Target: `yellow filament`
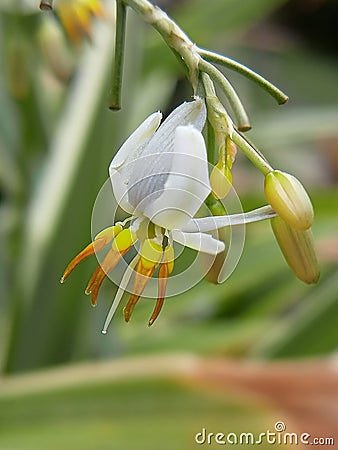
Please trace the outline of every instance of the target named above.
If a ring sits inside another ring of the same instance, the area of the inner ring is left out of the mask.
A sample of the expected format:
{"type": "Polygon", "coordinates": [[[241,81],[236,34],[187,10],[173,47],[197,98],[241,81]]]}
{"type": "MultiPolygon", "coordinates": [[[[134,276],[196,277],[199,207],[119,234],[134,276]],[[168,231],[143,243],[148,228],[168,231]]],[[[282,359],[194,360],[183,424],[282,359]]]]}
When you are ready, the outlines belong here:
{"type": "Polygon", "coordinates": [[[94,240],[100,239],[103,238],[107,240],[107,242],[109,242],[119,234],[122,230],[123,229],[121,225],[113,225],[115,226],[108,227],[104,229],[95,236],[94,240]]]}
{"type": "Polygon", "coordinates": [[[144,267],[141,259],[140,259],[137,266],[135,276],[133,288],[133,293],[130,298],[126,306],[123,311],[125,320],[127,322],[129,322],[131,316],[134,308],[136,304],[143,292],[146,286],[153,274],[155,270],[157,265],[153,265],[153,266],[149,268],[144,267]]]}
{"type": "Polygon", "coordinates": [[[91,300],[93,307],[96,303],[99,291],[104,279],[107,275],[117,264],[124,254],[128,251],[130,246],[122,251],[115,251],[111,249],[107,254],[102,263],[94,272],[92,276],[87,285],[85,292],[87,295],[91,294],[91,300]]]}
{"type": "Polygon", "coordinates": [[[68,265],[66,268],[60,281],[63,283],[78,264],[86,258],[90,256],[96,252],[102,249],[107,243],[105,239],[101,238],[91,243],[77,255],[73,259],[68,265]]]}
{"type": "Polygon", "coordinates": [[[142,266],[147,269],[149,269],[155,266],[156,267],[161,260],[163,255],[163,253],[162,246],[158,244],[151,239],[147,239],[143,242],[142,246],[140,254],[141,254],[141,258],[142,266]]]}
{"type": "Polygon", "coordinates": [[[137,238],[136,233],[132,232],[129,227],[128,229],[123,230],[117,234],[112,244],[112,249],[115,251],[122,252],[130,248],[137,240],[137,238]]]}
{"type": "Polygon", "coordinates": [[[156,302],[155,307],[151,316],[148,323],[148,326],[150,326],[154,323],[161,311],[162,307],[164,303],[166,289],[169,273],[169,263],[163,263],[160,267],[158,275],[159,276],[158,281],[158,298],[156,302]]]}

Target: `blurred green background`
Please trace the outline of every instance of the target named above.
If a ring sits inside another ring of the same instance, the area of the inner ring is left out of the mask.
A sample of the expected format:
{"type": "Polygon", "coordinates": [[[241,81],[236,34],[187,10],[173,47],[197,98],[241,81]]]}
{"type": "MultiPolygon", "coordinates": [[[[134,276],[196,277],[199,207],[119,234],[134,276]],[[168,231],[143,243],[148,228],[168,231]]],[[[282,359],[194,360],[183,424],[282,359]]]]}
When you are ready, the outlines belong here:
{"type": "MultiPolygon", "coordinates": [[[[155,325],[149,329],[146,325],[152,306],[149,301],[140,301],[129,326],[123,322],[121,305],[105,337],[100,331],[116,287],[108,280],[101,289],[98,306],[94,311],[82,291],[95,266],[95,257],[80,265],[64,287],[58,282],[66,264],[90,239],[90,217],[95,199],[108,174],[107,168],[115,152],[130,133],[148,114],[159,109],[166,112],[192,95],[179,64],[158,35],[129,9],[121,112],[112,112],[107,109],[114,40],[113,2],[106,2],[107,19],[95,22],[92,40],[73,47],[55,17],[38,9],[39,2],[0,1],[0,8],[0,279],[0,364],[0,450],[79,449],[189,449],[198,446],[193,437],[205,427],[212,432],[262,432],[273,429],[277,419],[287,422],[287,430],[301,430],[319,436],[334,435],[333,416],[337,417],[338,382],[336,378],[338,331],[338,214],[338,93],[337,2],[333,0],[208,0],[182,0],[159,2],[196,44],[239,60],[272,81],[290,96],[290,102],[278,108],[273,100],[251,82],[234,73],[226,72],[247,108],[254,129],[247,134],[276,168],[291,172],[302,180],[313,200],[316,216],[313,228],[321,266],[321,278],[317,286],[307,286],[295,278],[284,261],[267,222],[248,226],[244,252],[236,270],[223,285],[215,286],[203,281],[190,291],[169,300],[155,325]]],[[[262,176],[245,158],[239,155],[234,172],[234,185],[246,210],[264,204],[262,176]]]]}

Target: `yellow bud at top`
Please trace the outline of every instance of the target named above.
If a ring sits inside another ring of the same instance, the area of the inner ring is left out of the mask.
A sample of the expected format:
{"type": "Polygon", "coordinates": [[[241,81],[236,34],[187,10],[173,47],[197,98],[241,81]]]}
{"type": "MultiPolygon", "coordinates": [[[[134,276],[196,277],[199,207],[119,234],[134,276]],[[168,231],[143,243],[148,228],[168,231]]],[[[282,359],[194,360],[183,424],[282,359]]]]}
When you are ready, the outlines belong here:
{"type": "Polygon", "coordinates": [[[137,241],[137,238],[136,233],[131,231],[129,227],[126,229],[121,231],[115,238],[112,244],[112,250],[122,252],[126,250],[137,241]]]}
{"type": "Polygon", "coordinates": [[[274,170],[266,175],[265,180],[265,194],[271,206],[281,218],[285,220],[285,222],[299,230],[306,230],[312,226],[314,214],[312,204],[310,199],[303,186],[298,179],[291,175],[277,170],[274,170]]]}
{"type": "Polygon", "coordinates": [[[143,243],[140,251],[141,257],[142,266],[147,269],[153,268],[153,267],[158,265],[162,258],[163,252],[162,246],[157,243],[152,239],[146,239],[143,243]]]}
{"type": "Polygon", "coordinates": [[[212,195],[217,199],[222,199],[226,197],[230,190],[232,185],[232,174],[231,169],[236,156],[237,151],[237,147],[231,139],[229,135],[226,136],[225,144],[221,145],[219,151],[219,158],[218,162],[211,172],[210,179],[210,183],[212,190],[212,195]]]}
{"type": "Polygon", "coordinates": [[[94,240],[101,239],[105,239],[106,242],[108,242],[114,239],[123,229],[122,225],[116,225],[106,228],[100,232],[95,236],[94,240]]]}

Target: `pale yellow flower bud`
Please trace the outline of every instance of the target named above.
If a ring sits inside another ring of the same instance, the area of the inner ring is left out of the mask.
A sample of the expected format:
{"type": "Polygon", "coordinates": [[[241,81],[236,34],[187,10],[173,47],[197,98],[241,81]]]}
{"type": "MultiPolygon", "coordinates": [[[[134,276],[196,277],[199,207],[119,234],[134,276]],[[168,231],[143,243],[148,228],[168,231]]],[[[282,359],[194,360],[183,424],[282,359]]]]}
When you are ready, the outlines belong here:
{"type": "Polygon", "coordinates": [[[312,226],[314,213],[311,201],[303,186],[298,179],[291,175],[277,170],[274,170],[266,175],[265,182],[265,194],[270,204],[277,214],[293,227],[299,230],[306,230],[312,226]]]}
{"type": "Polygon", "coordinates": [[[212,189],[212,193],[214,197],[218,199],[222,199],[226,197],[230,190],[232,185],[232,174],[230,169],[226,165],[225,168],[222,164],[218,163],[213,169],[210,176],[210,184],[212,189]]]}
{"type": "Polygon", "coordinates": [[[272,229],[286,261],[298,278],[309,284],[317,282],[320,274],[314,244],[312,233],[310,229],[305,231],[298,230],[292,227],[279,217],[276,217],[271,220],[272,229]]]}
{"type": "Polygon", "coordinates": [[[219,155],[219,159],[216,165],[213,169],[210,176],[210,183],[212,190],[213,196],[217,199],[222,199],[226,197],[230,190],[232,186],[232,173],[231,169],[236,156],[237,151],[237,147],[233,142],[228,135],[226,138],[225,144],[220,148],[219,155]]]}

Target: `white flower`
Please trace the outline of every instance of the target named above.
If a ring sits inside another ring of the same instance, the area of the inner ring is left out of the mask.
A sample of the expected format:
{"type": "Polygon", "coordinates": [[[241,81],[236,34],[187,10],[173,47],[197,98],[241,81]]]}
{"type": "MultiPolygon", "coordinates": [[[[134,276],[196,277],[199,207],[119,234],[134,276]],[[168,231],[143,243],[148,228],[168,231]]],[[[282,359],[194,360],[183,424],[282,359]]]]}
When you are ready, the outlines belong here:
{"type": "Polygon", "coordinates": [[[86,293],[92,295],[92,304],[96,303],[98,292],[104,278],[136,241],[140,241],[140,251],[126,270],[102,331],[105,332],[133,273],[136,266],[133,292],[124,310],[125,321],[129,321],[132,311],[150,278],[158,267],[158,298],[149,325],[153,323],[160,311],[163,304],[168,276],[173,269],[174,261],[173,240],[196,250],[214,255],[224,250],[226,244],[207,233],[222,227],[265,219],[276,215],[271,207],[264,207],[248,213],[225,216],[193,218],[211,191],[209,179],[207,155],[202,132],[206,119],[206,108],[203,100],[198,98],[176,108],[160,126],[162,115],[158,112],[151,115],[138,127],[122,146],[112,161],[109,170],[114,195],[118,203],[131,217],[122,223],[118,223],[102,231],[68,266],[61,281],[65,280],[76,265],[86,257],[112,242],[111,247],[101,265],[97,268],[87,286],[86,293]]]}

